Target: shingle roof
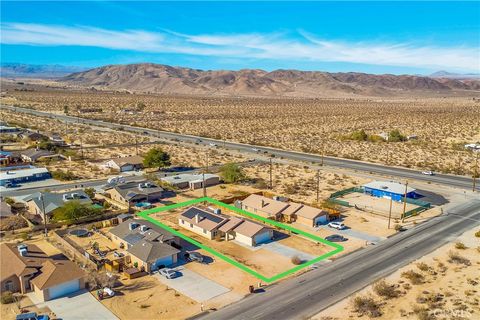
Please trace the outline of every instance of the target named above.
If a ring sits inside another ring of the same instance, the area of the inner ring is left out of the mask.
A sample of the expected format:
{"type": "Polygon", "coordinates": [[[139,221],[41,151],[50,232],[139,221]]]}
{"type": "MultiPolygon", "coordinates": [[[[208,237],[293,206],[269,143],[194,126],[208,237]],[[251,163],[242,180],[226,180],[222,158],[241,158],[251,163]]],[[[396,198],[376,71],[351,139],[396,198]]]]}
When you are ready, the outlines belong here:
{"type": "Polygon", "coordinates": [[[143,165],[143,158],[139,156],[131,156],[127,157],[113,158],[112,161],[120,167],[126,165],[143,165]]]}
{"type": "Polygon", "coordinates": [[[206,230],[211,231],[219,227],[228,221],[228,217],[208,212],[204,210],[195,207],[191,207],[179,215],[182,219],[199,227],[206,230]],[[198,216],[198,222],[196,221],[198,216]]]}
{"type": "Polygon", "coordinates": [[[32,280],[32,283],[41,290],[47,288],[54,286],[77,279],[82,278],[85,274],[82,270],[71,261],[67,260],[46,260],[43,264],[40,270],[40,274],[32,280]]]}
{"type": "Polygon", "coordinates": [[[88,204],[92,203],[92,202],[88,195],[87,195],[82,189],[75,190],[61,193],[46,192],[42,193],[38,192],[32,194],[25,198],[24,199],[25,202],[33,201],[43,214],[43,205],[40,196],[43,195],[43,202],[45,206],[45,212],[48,214],[58,208],[62,207],[66,202],[71,201],[78,201],[83,204],[88,204]],[[63,199],[65,195],[65,200],[63,199]]]}
{"type": "Polygon", "coordinates": [[[150,181],[146,180],[140,180],[138,181],[133,181],[118,185],[110,188],[114,188],[121,196],[127,200],[129,200],[138,195],[148,195],[160,192],[162,192],[164,189],[158,186],[154,183],[150,181]],[[150,187],[139,188],[139,184],[150,184],[150,187]]]}
{"type": "Polygon", "coordinates": [[[179,253],[180,251],[167,244],[157,241],[150,241],[145,239],[138,242],[127,250],[131,254],[143,261],[148,263],[152,263],[161,258],[179,253]]]}
{"type": "Polygon", "coordinates": [[[246,220],[233,230],[233,231],[239,234],[249,237],[253,237],[260,232],[265,229],[272,229],[261,224],[256,223],[249,220],[246,220]]]}
{"type": "Polygon", "coordinates": [[[232,230],[244,221],[245,220],[240,218],[234,217],[230,217],[228,221],[219,228],[219,231],[226,232],[228,232],[232,230]]]}
{"type": "Polygon", "coordinates": [[[136,219],[130,219],[121,223],[108,231],[112,234],[125,241],[133,239],[134,240],[141,237],[140,240],[148,236],[151,231],[155,232],[160,235],[163,235],[163,241],[171,240],[175,238],[173,234],[162,228],[146,220],[136,219]],[[149,229],[145,232],[141,233],[140,227],[137,227],[133,230],[129,230],[130,223],[136,223],[140,226],[141,225],[146,225],[149,229]],[[126,238],[130,236],[132,238],[126,238]]]}
{"type": "Polygon", "coordinates": [[[309,206],[303,205],[299,210],[295,212],[296,215],[302,217],[309,219],[314,219],[319,216],[321,216],[326,214],[328,213],[318,208],[311,207],[309,206]]]}
{"type": "MultiPolygon", "coordinates": [[[[252,194],[242,201],[242,205],[257,209],[258,210],[264,212],[268,213],[270,216],[274,216],[280,213],[288,207],[288,203],[283,202],[271,199],[260,195],[252,194]]],[[[262,215],[261,212],[256,213],[262,215]]]]}

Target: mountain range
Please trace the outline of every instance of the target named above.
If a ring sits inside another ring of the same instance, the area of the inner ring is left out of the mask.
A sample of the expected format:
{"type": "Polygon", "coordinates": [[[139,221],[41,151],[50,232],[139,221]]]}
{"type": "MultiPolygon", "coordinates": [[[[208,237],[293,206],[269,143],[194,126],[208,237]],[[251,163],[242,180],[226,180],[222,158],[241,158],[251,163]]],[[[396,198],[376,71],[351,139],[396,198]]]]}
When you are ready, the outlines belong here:
{"type": "MultiPolygon", "coordinates": [[[[478,95],[480,91],[480,79],[474,77],[470,78],[457,77],[450,73],[442,71],[429,76],[409,75],[394,75],[388,74],[380,75],[350,72],[346,73],[335,73],[315,71],[283,70],[267,71],[256,69],[245,69],[236,71],[224,70],[203,70],[149,63],[123,65],[109,65],[87,70],[82,70],[66,75],[70,67],[55,66],[48,68],[19,66],[14,68],[10,66],[8,70],[19,71],[30,74],[32,78],[41,71],[47,71],[51,74],[58,74],[56,81],[69,86],[95,88],[101,90],[126,90],[135,92],[171,94],[190,94],[236,96],[279,96],[302,97],[335,97],[368,96],[443,95],[478,95]]],[[[5,68],[2,64],[2,77],[5,68]]]]}

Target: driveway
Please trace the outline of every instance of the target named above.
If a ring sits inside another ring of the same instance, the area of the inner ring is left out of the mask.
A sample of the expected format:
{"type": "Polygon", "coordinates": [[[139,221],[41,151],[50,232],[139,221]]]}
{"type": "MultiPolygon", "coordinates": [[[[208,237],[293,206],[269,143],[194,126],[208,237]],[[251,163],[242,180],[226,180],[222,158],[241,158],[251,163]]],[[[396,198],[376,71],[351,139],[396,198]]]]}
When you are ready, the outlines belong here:
{"type": "Polygon", "coordinates": [[[38,306],[47,306],[51,311],[55,313],[58,319],[69,320],[97,319],[108,320],[117,320],[117,317],[86,290],[82,290],[72,295],[55,299],[50,301],[41,302],[34,292],[31,292],[27,294],[34,304],[38,306]]]}
{"type": "Polygon", "coordinates": [[[331,228],[326,225],[322,225],[318,228],[324,228],[322,229],[328,230],[335,233],[341,234],[347,237],[351,237],[370,242],[378,243],[379,242],[386,239],[386,238],[368,234],[363,232],[351,229],[338,230],[333,228],[331,228]]]}
{"type": "Polygon", "coordinates": [[[296,256],[300,258],[303,261],[307,261],[311,260],[315,258],[315,256],[290,247],[277,242],[270,242],[270,243],[262,245],[261,247],[266,250],[282,255],[291,259],[292,258],[296,256]]]}
{"type": "Polygon", "coordinates": [[[198,302],[203,302],[230,291],[231,290],[195,272],[183,267],[173,268],[182,274],[182,275],[174,279],[167,279],[158,273],[153,274],[159,279],[159,281],[168,286],[198,302]]]}

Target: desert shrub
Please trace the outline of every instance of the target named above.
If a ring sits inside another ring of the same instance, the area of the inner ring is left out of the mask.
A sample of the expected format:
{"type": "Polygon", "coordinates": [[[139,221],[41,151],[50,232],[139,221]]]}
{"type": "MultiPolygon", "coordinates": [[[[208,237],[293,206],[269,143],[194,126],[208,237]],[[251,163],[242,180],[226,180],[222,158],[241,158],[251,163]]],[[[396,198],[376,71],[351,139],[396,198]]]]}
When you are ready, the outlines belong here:
{"type": "Polygon", "coordinates": [[[391,142],[397,142],[406,141],[406,137],[400,133],[401,132],[397,129],[393,129],[395,130],[390,131],[388,135],[388,141],[391,142]]]}
{"type": "Polygon", "coordinates": [[[349,138],[352,140],[362,141],[366,141],[368,137],[368,136],[363,129],[361,130],[355,131],[350,134],[349,138]]]}
{"type": "Polygon", "coordinates": [[[62,181],[69,181],[74,180],[77,178],[72,172],[60,170],[56,170],[51,173],[52,177],[53,178],[62,181]]]}
{"type": "Polygon", "coordinates": [[[372,135],[368,136],[368,141],[373,142],[384,142],[385,140],[384,138],[378,135],[372,135]]]}
{"type": "Polygon", "coordinates": [[[234,163],[226,163],[220,170],[223,180],[228,183],[235,183],[240,181],[244,179],[246,177],[245,176],[241,167],[234,163]]]}
{"type": "Polygon", "coordinates": [[[398,297],[399,293],[395,288],[395,286],[391,284],[388,284],[386,281],[382,280],[375,283],[374,282],[373,288],[374,292],[378,295],[387,299],[392,298],[398,297]]]}
{"type": "Polygon", "coordinates": [[[402,230],[403,228],[404,227],[400,224],[395,224],[394,227],[395,231],[397,231],[397,232],[402,230]]]}
{"type": "Polygon", "coordinates": [[[472,264],[471,263],[470,260],[453,251],[449,251],[448,255],[449,257],[449,258],[448,262],[452,263],[461,264],[468,266],[472,264]]]}
{"type": "Polygon", "coordinates": [[[354,297],[352,302],[354,311],[358,313],[360,315],[366,315],[372,317],[377,317],[381,316],[382,312],[381,314],[380,304],[375,301],[373,297],[369,296],[358,296],[354,297]]]}
{"type": "Polygon", "coordinates": [[[428,309],[420,306],[414,306],[413,311],[419,320],[430,320],[434,319],[433,315],[430,314],[428,309]]]}
{"type": "Polygon", "coordinates": [[[429,270],[430,268],[426,263],[422,262],[418,263],[416,265],[418,269],[425,272],[429,270]]]}
{"type": "Polygon", "coordinates": [[[423,275],[412,270],[408,270],[410,271],[402,272],[401,276],[407,279],[413,284],[415,285],[420,284],[424,282],[424,277],[423,275]]]}
{"type": "Polygon", "coordinates": [[[460,242],[458,242],[455,244],[455,248],[461,250],[463,250],[467,248],[464,243],[460,242]]]}
{"type": "Polygon", "coordinates": [[[2,292],[0,300],[1,304],[9,304],[14,302],[14,297],[12,293],[13,292],[7,291],[3,291],[5,292],[2,292]]]}
{"type": "Polygon", "coordinates": [[[302,263],[302,259],[301,258],[297,256],[293,256],[291,259],[291,262],[295,265],[300,265],[302,263]]]}
{"type": "Polygon", "coordinates": [[[480,239],[480,230],[475,232],[475,237],[479,237],[480,239]]]}
{"type": "Polygon", "coordinates": [[[15,200],[9,197],[7,197],[4,199],[5,203],[6,203],[11,206],[11,205],[15,204],[15,200]]]}

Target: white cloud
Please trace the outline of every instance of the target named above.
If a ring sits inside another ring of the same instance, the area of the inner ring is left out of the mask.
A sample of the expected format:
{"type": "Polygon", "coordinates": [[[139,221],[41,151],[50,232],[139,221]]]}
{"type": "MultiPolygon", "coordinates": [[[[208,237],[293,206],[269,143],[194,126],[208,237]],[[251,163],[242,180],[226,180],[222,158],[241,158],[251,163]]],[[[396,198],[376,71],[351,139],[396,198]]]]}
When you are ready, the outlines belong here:
{"type": "Polygon", "coordinates": [[[155,53],[173,53],[206,56],[215,56],[221,58],[240,58],[303,61],[362,63],[363,64],[466,70],[478,72],[480,68],[479,47],[446,47],[424,46],[411,43],[389,43],[355,42],[322,39],[301,30],[294,36],[285,33],[257,34],[203,34],[195,35],[183,34],[170,31],[154,32],[139,30],[116,31],[85,26],[68,26],[16,23],[2,23],[1,43],[46,46],[87,46],[155,53]]]}

